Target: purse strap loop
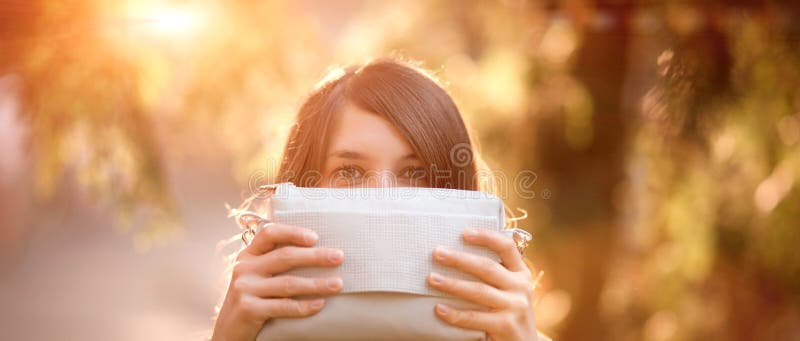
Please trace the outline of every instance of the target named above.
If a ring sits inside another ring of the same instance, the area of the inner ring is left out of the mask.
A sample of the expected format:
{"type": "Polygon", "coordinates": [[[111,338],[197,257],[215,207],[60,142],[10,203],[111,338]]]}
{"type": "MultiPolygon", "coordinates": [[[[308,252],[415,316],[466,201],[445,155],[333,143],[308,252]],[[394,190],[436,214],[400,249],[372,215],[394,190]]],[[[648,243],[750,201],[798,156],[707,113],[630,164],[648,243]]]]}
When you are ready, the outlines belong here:
{"type": "MultiPolygon", "coordinates": [[[[257,232],[273,222],[271,220],[255,212],[247,210],[237,210],[234,215],[235,215],[237,223],[243,230],[241,238],[246,248],[251,243],[257,232]]],[[[267,199],[273,196],[279,184],[269,184],[260,186],[259,187],[259,193],[255,194],[254,197],[261,197],[265,194],[267,199]]]]}

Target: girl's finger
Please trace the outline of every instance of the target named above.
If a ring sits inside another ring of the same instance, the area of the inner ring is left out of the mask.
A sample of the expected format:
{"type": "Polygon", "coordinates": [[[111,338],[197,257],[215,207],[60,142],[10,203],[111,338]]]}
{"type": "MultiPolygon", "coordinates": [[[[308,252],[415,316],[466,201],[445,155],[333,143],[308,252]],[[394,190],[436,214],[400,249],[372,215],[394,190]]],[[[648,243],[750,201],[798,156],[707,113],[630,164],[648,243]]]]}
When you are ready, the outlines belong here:
{"type": "Polygon", "coordinates": [[[512,303],[504,292],[484,283],[472,281],[450,278],[434,272],[428,278],[428,283],[434,288],[466,299],[475,303],[494,308],[506,308],[512,303]]]}
{"type": "Polygon", "coordinates": [[[503,264],[510,270],[516,272],[526,269],[523,259],[512,237],[501,232],[487,229],[477,228],[471,228],[465,230],[463,234],[465,242],[475,245],[481,246],[485,246],[499,255],[503,264]]]}
{"type": "Polygon", "coordinates": [[[479,330],[485,331],[491,334],[496,334],[504,328],[510,328],[508,321],[502,318],[502,315],[497,313],[458,309],[439,303],[434,309],[437,316],[444,321],[449,324],[466,329],[479,330]]]}
{"type": "Polygon", "coordinates": [[[318,313],[324,306],[324,299],[318,299],[298,300],[287,298],[267,299],[251,296],[245,296],[241,303],[241,312],[251,319],[256,320],[265,321],[271,318],[288,317],[306,317],[318,313]]]}
{"type": "Polygon", "coordinates": [[[270,252],[251,259],[245,260],[253,270],[261,274],[274,276],[297,267],[330,267],[337,266],[342,263],[344,256],[342,250],[327,248],[316,248],[304,247],[286,246],[274,250],[270,252]]]}
{"type": "Polygon", "coordinates": [[[275,249],[277,245],[284,244],[289,244],[308,247],[312,246],[316,243],[318,236],[313,230],[301,227],[276,223],[271,223],[264,228],[257,232],[251,243],[241,252],[247,255],[259,256],[275,249]]]}
{"type": "Polygon", "coordinates": [[[499,289],[512,289],[517,287],[516,280],[513,278],[514,274],[494,260],[484,257],[439,246],[434,253],[434,260],[443,265],[455,268],[475,276],[487,283],[499,289]]]}
{"type": "Polygon", "coordinates": [[[268,278],[252,276],[236,282],[241,292],[245,292],[262,298],[291,297],[305,295],[321,295],[334,294],[342,289],[342,279],[337,277],[325,278],[310,278],[294,276],[277,276],[268,278]]]}

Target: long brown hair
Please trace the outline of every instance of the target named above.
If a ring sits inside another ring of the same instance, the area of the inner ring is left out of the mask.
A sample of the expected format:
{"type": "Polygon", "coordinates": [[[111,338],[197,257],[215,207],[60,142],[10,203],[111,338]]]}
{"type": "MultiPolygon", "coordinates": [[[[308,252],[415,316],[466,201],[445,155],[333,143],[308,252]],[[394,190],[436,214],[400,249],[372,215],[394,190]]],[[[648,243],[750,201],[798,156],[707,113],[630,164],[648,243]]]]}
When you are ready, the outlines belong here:
{"type": "Polygon", "coordinates": [[[426,176],[431,187],[473,190],[478,190],[481,183],[477,178],[479,161],[461,114],[450,96],[430,73],[408,62],[390,58],[380,58],[366,63],[332,70],[309,95],[300,108],[286,144],[275,182],[294,182],[297,186],[318,187],[321,180],[320,173],[328,143],[330,131],[340,109],[347,103],[381,116],[387,120],[404,136],[427,169],[426,176]]]}

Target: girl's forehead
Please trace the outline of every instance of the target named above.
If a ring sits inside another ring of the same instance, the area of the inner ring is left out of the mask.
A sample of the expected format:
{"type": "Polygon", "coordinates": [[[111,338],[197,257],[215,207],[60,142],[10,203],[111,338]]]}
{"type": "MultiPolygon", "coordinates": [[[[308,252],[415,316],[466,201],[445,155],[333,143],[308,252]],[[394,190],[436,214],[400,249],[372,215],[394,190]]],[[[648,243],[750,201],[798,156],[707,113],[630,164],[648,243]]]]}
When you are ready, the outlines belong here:
{"type": "Polygon", "coordinates": [[[328,149],[328,156],[340,156],[345,153],[350,155],[368,159],[403,158],[413,153],[413,149],[399,130],[390,122],[378,114],[360,108],[350,104],[345,104],[337,117],[332,132],[328,149]]]}

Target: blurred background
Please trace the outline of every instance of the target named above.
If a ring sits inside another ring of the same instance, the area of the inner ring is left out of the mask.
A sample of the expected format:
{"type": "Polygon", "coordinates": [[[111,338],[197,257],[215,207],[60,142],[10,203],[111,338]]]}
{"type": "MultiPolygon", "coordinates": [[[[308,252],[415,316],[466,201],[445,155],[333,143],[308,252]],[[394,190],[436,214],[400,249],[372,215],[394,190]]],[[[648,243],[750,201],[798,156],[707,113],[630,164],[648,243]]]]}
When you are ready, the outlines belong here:
{"type": "Polygon", "coordinates": [[[217,248],[217,243],[238,234],[224,204],[238,205],[256,179],[262,182],[276,166],[293,115],[303,97],[330,66],[362,62],[373,56],[396,55],[418,60],[443,80],[464,114],[490,167],[508,174],[530,169],[537,174],[533,200],[509,196],[506,204],[527,210],[529,217],[520,224],[535,235],[526,255],[544,273],[536,310],[540,329],[559,340],[800,340],[800,33],[798,4],[790,1],[635,1],[631,0],[495,1],[174,1],[4,0],[0,2],[0,303],[0,332],[7,340],[199,340],[213,327],[213,307],[224,288],[224,256],[236,248],[217,248]]]}

